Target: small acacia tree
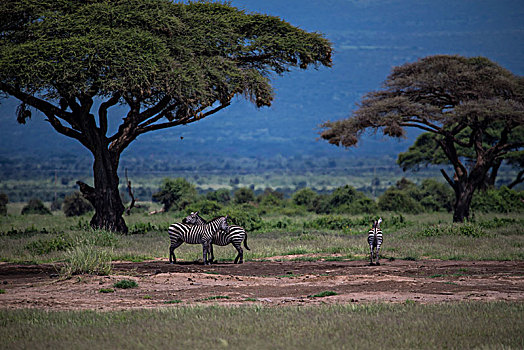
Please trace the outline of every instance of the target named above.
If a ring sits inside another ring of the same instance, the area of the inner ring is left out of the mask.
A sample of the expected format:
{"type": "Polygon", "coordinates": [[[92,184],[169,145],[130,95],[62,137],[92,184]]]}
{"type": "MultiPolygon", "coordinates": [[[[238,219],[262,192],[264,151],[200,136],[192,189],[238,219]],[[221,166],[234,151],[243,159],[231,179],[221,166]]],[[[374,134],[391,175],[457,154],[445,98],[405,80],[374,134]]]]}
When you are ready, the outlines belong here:
{"type": "Polygon", "coordinates": [[[81,192],[94,205],[95,213],[90,225],[127,233],[127,227],[122,216],[124,209],[118,190],[119,180],[117,172],[121,154],[131,142],[144,133],[195,122],[227,107],[235,95],[243,95],[258,107],[270,105],[274,96],[268,74],[281,74],[293,67],[305,69],[311,65],[331,65],[331,43],[320,34],[305,32],[276,17],[258,14],[248,14],[227,4],[205,2],[175,3],[170,0],[63,0],[59,1],[3,0],[0,4],[0,90],[22,101],[16,113],[18,121],[24,124],[34,108],[42,113],[57,132],[77,140],[93,154],[94,187],[79,182],[81,192]],[[127,106],[127,114],[112,116],[108,109],[117,105],[127,106]],[[108,134],[109,117],[122,121],[115,133],[108,134]]]}
{"type": "Polygon", "coordinates": [[[524,127],[524,78],[515,75],[493,62],[483,57],[468,58],[457,56],[438,55],[428,57],[394,68],[384,84],[381,90],[368,93],[363,99],[351,118],[323,124],[321,137],[336,145],[355,146],[363,133],[368,128],[376,131],[381,128],[385,136],[405,137],[405,128],[412,127],[429,132],[440,149],[454,169],[454,174],[450,176],[444,170],[440,171],[455,192],[453,222],[461,222],[468,218],[473,193],[485,182],[488,172],[510,152],[521,150],[524,145],[524,139],[515,135],[521,135],[524,127]],[[464,157],[459,148],[473,150],[472,157],[464,157]]]}

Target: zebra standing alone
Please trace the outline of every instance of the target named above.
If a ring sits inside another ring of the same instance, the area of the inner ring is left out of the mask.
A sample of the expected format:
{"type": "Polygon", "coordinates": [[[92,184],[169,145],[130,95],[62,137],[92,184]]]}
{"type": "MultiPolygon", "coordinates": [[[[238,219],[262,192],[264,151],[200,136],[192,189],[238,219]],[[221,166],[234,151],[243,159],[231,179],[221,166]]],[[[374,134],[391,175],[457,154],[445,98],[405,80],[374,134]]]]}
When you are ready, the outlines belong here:
{"type": "Polygon", "coordinates": [[[380,265],[379,258],[379,254],[380,248],[382,244],[383,239],[382,235],[382,231],[380,228],[380,223],[383,221],[380,217],[378,221],[373,221],[372,229],[368,232],[368,241],[370,248],[370,265],[380,265]],[[374,263],[374,259],[377,261],[374,263]]]}
{"type": "Polygon", "coordinates": [[[169,226],[168,232],[170,237],[169,262],[172,263],[176,262],[176,258],[174,252],[175,249],[183,243],[194,244],[202,244],[203,250],[203,261],[205,265],[209,264],[207,257],[209,253],[212,257],[212,243],[211,245],[212,238],[217,231],[229,232],[229,227],[227,224],[227,216],[223,217],[218,217],[203,225],[191,225],[184,223],[175,223],[169,226]]]}
{"type": "MultiPolygon", "coordinates": [[[[250,249],[247,244],[247,235],[244,228],[240,226],[234,225],[229,225],[229,232],[218,230],[213,235],[210,248],[211,258],[211,263],[214,259],[213,250],[212,244],[221,246],[225,246],[231,243],[234,246],[238,253],[234,261],[235,264],[240,263],[238,264],[243,264],[243,250],[241,246],[242,242],[244,242],[244,246],[247,250],[251,250],[250,249]]],[[[206,224],[206,220],[201,217],[198,212],[192,212],[188,217],[184,218],[182,222],[194,225],[202,225],[206,224]]]]}

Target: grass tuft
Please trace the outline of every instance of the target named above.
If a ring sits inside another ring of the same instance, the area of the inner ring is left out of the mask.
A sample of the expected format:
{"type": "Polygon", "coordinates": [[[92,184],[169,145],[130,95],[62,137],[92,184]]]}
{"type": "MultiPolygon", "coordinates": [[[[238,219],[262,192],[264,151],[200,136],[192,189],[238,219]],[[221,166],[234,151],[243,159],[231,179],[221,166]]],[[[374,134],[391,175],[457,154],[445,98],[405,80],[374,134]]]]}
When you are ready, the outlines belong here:
{"type": "Polygon", "coordinates": [[[326,297],[329,296],[337,295],[339,294],[333,291],[323,291],[323,292],[316,294],[308,296],[310,298],[326,297]]]}
{"type": "Polygon", "coordinates": [[[119,281],[113,284],[115,285],[112,285],[116,288],[125,289],[134,288],[138,287],[138,283],[135,281],[133,280],[123,279],[119,281]]]}

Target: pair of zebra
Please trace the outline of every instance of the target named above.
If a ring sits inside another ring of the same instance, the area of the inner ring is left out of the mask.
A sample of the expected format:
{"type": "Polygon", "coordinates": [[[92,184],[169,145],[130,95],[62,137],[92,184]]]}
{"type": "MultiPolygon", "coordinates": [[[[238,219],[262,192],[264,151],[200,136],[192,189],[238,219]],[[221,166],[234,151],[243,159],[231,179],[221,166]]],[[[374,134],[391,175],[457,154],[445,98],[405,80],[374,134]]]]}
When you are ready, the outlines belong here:
{"type": "Polygon", "coordinates": [[[239,263],[243,263],[243,250],[241,246],[242,240],[247,251],[251,249],[247,246],[247,235],[244,229],[240,226],[227,224],[228,216],[224,216],[218,217],[208,222],[199,215],[198,212],[192,212],[190,215],[183,219],[181,223],[175,223],[169,226],[168,232],[170,239],[169,260],[170,264],[176,262],[174,250],[183,243],[194,244],[202,244],[203,252],[203,261],[206,266],[214,261],[213,244],[221,246],[232,244],[236,249],[238,253],[234,261],[235,264],[239,263]]]}

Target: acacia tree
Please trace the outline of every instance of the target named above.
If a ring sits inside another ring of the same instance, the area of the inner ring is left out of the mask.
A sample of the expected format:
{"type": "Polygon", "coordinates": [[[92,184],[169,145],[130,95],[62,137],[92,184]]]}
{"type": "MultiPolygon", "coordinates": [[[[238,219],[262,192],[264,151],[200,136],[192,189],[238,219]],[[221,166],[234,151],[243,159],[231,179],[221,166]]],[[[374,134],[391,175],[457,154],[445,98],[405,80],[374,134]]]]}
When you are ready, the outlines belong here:
{"type": "MultiPolygon", "coordinates": [[[[450,164],[450,162],[440,147],[437,141],[438,136],[431,133],[427,132],[419,135],[412,146],[405,152],[399,153],[397,163],[402,167],[403,171],[411,170],[418,171],[421,166],[450,164]]],[[[520,183],[524,182],[524,151],[514,151],[508,153],[494,161],[492,166],[486,174],[484,181],[481,185],[482,190],[494,187],[500,168],[504,162],[514,168],[517,172],[516,176],[511,182],[507,184],[507,188],[512,188],[520,183]]],[[[467,165],[474,161],[476,156],[473,148],[466,148],[458,146],[457,152],[467,165]]],[[[524,140],[524,128],[519,128],[520,132],[515,132],[511,134],[512,142],[520,140],[524,140]]],[[[464,135],[463,142],[467,144],[468,127],[464,132],[460,133],[464,135]]],[[[487,134],[488,139],[484,141],[486,148],[493,141],[487,134]]]]}
{"type": "Polygon", "coordinates": [[[395,67],[383,85],[381,90],[371,92],[365,95],[351,118],[322,124],[325,129],[321,133],[321,137],[333,144],[347,147],[355,146],[365,130],[370,129],[376,132],[380,129],[384,135],[395,137],[404,137],[406,127],[418,128],[431,134],[454,170],[454,175],[449,175],[442,168],[441,172],[454,191],[455,195],[453,221],[460,222],[469,217],[469,211],[473,193],[482,185],[490,169],[510,152],[521,150],[524,145],[524,140],[514,135],[521,135],[524,127],[524,78],[515,75],[493,62],[483,57],[468,58],[457,56],[438,55],[424,58],[414,62],[395,67]],[[472,157],[463,157],[458,148],[471,149],[475,152],[472,157]]]}
{"type": "Polygon", "coordinates": [[[248,14],[226,4],[203,2],[185,4],[164,0],[91,0],[87,1],[65,0],[3,0],[0,5],[0,91],[22,101],[17,110],[17,120],[23,124],[33,110],[39,110],[58,133],[76,139],[93,154],[94,187],[79,182],[81,192],[94,205],[95,213],[90,225],[127,233],[127,228],[122,216],[124,209],[118,190],[119,179],[117,171],[121,154],[130,143],[144,133],[195,122],[227,107],[235,95],[242,95],[258,107],[271,105],[273,93],[269,78],[271,73],[281,74],[295,67],[305,69],[311,65],[331,66],[331,43],[320,34],[307,32],[292,26],[279,18],[260,14],[248,14]],[[108,134],[108,118],[120,118],[122,122],[115,133],[108,134]],[[127,114],[114,116],[108,109],[117,105],[128,106],[127,114]]]}

